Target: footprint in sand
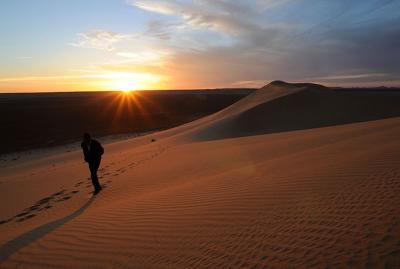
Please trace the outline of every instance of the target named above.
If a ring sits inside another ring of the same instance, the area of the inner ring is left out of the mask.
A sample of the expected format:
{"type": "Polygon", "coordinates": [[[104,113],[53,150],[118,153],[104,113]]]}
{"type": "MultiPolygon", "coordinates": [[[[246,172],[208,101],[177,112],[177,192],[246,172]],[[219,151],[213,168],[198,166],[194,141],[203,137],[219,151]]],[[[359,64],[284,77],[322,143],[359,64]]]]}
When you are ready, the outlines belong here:
{"type": "Polygon", "coordinates": [[[21,222],[34,217],[37,216],[35,214],[31,214],[27,216],[16,220],[17,222],[21,222]]]}
{"type": "MultiPolygon", "coordinates": [[[[25,209],[20,213],[11,218],[4,220],[0,220],[0,224],[4,224],[9,222],[13,220],[15,217],[17,222],[21,222],[34,217],[36,216],[35,212],[38,212],[49,209],[53,207],[54,206],[50,204],[54,201],[59,202],[65,201],[71,198],[71,196],[67,196],[61,197],[56,200],[55,199],[61,195],[66,194],[64,193],[68,190],[63,189],[63,190],[57,192],[47,197],[43,198],[39,200],[33,205],[25,209]]],[[[80,191],[73,191],[69,194],[75,194],[79,192],[80,191]]]]}
{"type": "Polygon", "coordinates": [[[73,186],[75,187],[78,187],[85,182],[81,181],[77,183],[73,186]]]}
{"type": "Polygon", "coordinates": [[[54,197],[48,197],[44,198],[40,200],[37,202],[36,201],[36,205],[40,205],[45,204],[51,201],[54,197]]]}
{"type": "Polygon", "coordinates": [[[16,214],[18,215],[14,216],[18,218],[21,217],[25,216],[31,213],[29,212],[22,212],[24,213],[16,214]]]}
{"type": "Polygon", "coordinates": [[[12,218],[8,218],[10,219],[2,220],[0,221],[0,225],[5,224],[12,221],[14,219],[12,218]]]}
{"type": "Polygon", "coordinates": [[[41,205],[40,204],[36,204],[32,206],[25,210],[32,211],[34,211],[38,209],[38,207],[39,209],[41,205]]]}
{"type": "Polygon", "coordinates": [[[61,202],[71,199],[69,198],[73,198],[70,196],[64,196],[66,197],[62,197],[61,199],[55,201],[57,202],[61,202]]]}

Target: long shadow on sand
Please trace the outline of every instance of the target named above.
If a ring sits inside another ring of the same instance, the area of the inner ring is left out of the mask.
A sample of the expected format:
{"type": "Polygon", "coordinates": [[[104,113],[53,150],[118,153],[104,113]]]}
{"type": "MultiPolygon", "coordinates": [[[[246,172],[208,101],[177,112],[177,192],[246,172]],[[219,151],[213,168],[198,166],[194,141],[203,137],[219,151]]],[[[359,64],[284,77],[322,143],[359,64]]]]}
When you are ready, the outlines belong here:
{"type": "Polygon", "coordinates": [[[58,220],[48,223],[36,228],[21,235],[14,239],[9,241],[3,245],[0,249],[0,264],[4,261],[10,256],[22,248],[37,240],[68,222],[82,214],[87,208],[91,205],[95,198],[93,195],[83,206],[71,214],[58,220]]]}

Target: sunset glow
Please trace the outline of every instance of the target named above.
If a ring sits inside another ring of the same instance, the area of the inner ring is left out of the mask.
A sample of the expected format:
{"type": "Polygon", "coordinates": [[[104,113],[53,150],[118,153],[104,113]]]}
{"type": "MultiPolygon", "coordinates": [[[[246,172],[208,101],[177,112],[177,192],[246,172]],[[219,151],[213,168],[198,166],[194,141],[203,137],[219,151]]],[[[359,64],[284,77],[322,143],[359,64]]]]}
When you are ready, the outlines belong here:
{"type": "Polygon", "coordinates": [[[137,90],[141,90],[152,89],[156,88],[161,85],[157,83],[161,82],[161,78],[156,76],[152,74],[146,74],[124,73],[112,73],[104,77],[109,81],[106,82],[104,87],[111,90],[115,90],[127,92],[137,90]]]}
{"type": "Polygon", "coordinates": [[[322,1],[317,4],[303,0],[275,1],[263,0],[241,1],[227,0],[205,1],[180,0],[168,1],[139,0],[87,1],[48,0],[26,1],[16,0],[3,2],[0,12],[0,27],[2,34],[0,48],[0,92],[106,91],[235,87],[260,87],[273,80],[321,83],[325,85],[350,86],[400,86],[399,64],[395,56],[400,54],[397,42],[400,22],[396,10],[400,9],[400,1],[322,1]],[[21,18],[30,23],[21,25],[21,18]],[[48,18],[40,14],[49,14],[48,18]]]}

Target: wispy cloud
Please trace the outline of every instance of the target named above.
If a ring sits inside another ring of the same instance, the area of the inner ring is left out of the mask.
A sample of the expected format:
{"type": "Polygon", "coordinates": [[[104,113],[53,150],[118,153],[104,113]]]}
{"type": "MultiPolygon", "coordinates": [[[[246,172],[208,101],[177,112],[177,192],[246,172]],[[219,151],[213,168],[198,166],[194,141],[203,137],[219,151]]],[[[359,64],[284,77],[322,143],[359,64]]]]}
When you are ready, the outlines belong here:
{"type": "Polygon", "coordinates": [[[54,76],[47,76],[43,75],[45,76],[35,76],[15,77],[6,77],[0,78],[0,82],[9,82],[28,81],[44,81],[55,80],[72,79],[87,78],[91,76],[81,75],[74,75],[54,76]]]}
{"type": "MultiPolygon", "coordinates": [[[[351,80],[361,83],[375,80],[384,83],[388,81],[398,81],[399,75],[386,76],[383,74],[400,74],[400,19],[390,11],[400,8],[400,1],[387,1],[367,0],[362,3],[343,0],[313,3],[305,0],[289,0],[283,1],[261,0],[244,1],[224,0],[199,0],[195,1],[177,0],[166,1],[146,0],[132,0],[128,2],[136,8],[165,15],[164,17],[178,19],[187,30],[183,33],[172,29],[164,28],[163,35],[174,37],[165,40],[164,44],[172,41],[184,43],[189,36],[192,41],[197,37],[196,31],[208,31],[209,33],[201,36],[198,43],[203,49],[189,50],[175,50],[174,56],[167,64],[167,70],[180,80],[187,82],[197,80],[210,87],[226,85],[256,85],[265,81],[278,79],[300,81],[325,81],[339,84],[351,80]],[[233,41],[220,45],[223,36],[228,36],[233,41]],[[210,34],[218,34],[220,39],[210,34]]],[[[153,27],[157,29],[162,28],[162,22],[153,27]]]]}
{"type": "Polygon", "coordinates": [[[233,87],[253,88],[259,88],[267,84],[272,81],[266,80],[247,80],[243,81],[237,81],[231,84],[230,86],[233,87]]]}
{"type": "Polygon", "coordinates": [[[78,35],[80,39],[77,43],[71,43],[72,46],[84,48],[92,48],[101,50],[112,51],[115,49],[114,45],[118,42],[125,40],[130,38],[130,35],[118,33],[116,32],[98,29],[92,29],[87,32],[83,33],[79,33],[78,35]]]}
{"type": "Polygon", "coordinates": [[[73,82],[79,80],[87,80],[96,79],[100,81],[105,81],[116,82],[120,81],[140,79],[141,80],[157,80],[157,82],[165,78],[164,76],[147,72],[135,71],[137,72],[127,71],[122,71],[108,70],[106,69],[102,70],[98,68],[94,69],[80,70],[80,74],[70,75],[56,76],[58,75],[48,76],[44,75],[40,76],[14,77],[0,78],[0,83],[15,82],[26,82],[49,81],[69,81],[73,82]]]}
{"type": "Polygon", "coordinates": [[[144,50],[146,49],[135,52],[128,52],[124,51],[118,52],[115,54],[118,56],[124,58],[128,60],[128,63],[140,64],[157,65],[161,65],[164,60],[165,57],[168,57],[168,53],[164,51],[156,50],[144,50]]]}
{"type": "Polygon", "coordinates": [[[19,56],[17,57],[16,58],[16,59],[21,60],[30,60],[34,58],[31,56],[19,56]]]}
{"type": "Polygon", "coordinates": [[[205,0],[190,2],[175,0],[168,1],[146,0],[133,0],[129,2],[131,5],[144,10],[157,13],[176,16],[182,19],[184,23],[195,28],[201,28],[210,30],[224,34],[230,34],[235,35],[243,32],[247,32],[262,29],[262,26],[258,24],[254,21],[256,10],[248,7],[251,5],[241,4],[237,1],[232,1],[214,0],[216,1],[205,0]]]}
{"type": "Polygon", "coordinates": [[[145,35],[156,37],[163,40],[169,40],[171,37],[171,32],[180,27],[180,25],[175,23],[168,23],[158,20],[152,20],[154,21],[150,21],[147,25],[147,28],[144,34],[145,35]]]}
{"type": "Polygon", "coordinates": [[[379,73],[369,73],[365,74],[356,74],[340,75],[332,76],[316,77],[312,79],[321,80],[350,80],[354,79],[371,78],[378,78],[385,77],[389,74],[379,73]]]}
{"type": "Polygon", "coordinates": [[[143,1],[137,0],[139,1],[133,0],[128,0],[127,3],[147,11],[149,11],[164,14],[173,14],[177,11],[175,9],[177,4],[179,4],[180,3],[173,0],[174,1],[156,1],[152,0],[148,1],[143,1]]]}

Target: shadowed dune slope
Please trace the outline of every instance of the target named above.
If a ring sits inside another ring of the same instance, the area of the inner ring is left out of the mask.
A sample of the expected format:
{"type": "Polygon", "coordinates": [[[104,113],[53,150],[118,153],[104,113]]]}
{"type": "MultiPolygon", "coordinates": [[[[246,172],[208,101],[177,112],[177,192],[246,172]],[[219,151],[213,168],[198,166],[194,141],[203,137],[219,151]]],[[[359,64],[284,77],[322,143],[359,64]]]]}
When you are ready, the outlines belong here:
{"type": "Polygon", "coordinates": [[[192,131],[189,135],[196,140],[209,140],[247,136],[288,131],[322,127],[374,120],[400,116],[400,93],[392,92],[372,92],[360,90],[356,91],[336,90],[315,84],[293,84],[277,81],[264,87],[235,104],[224,110],[223,116],[192,131]]]}

